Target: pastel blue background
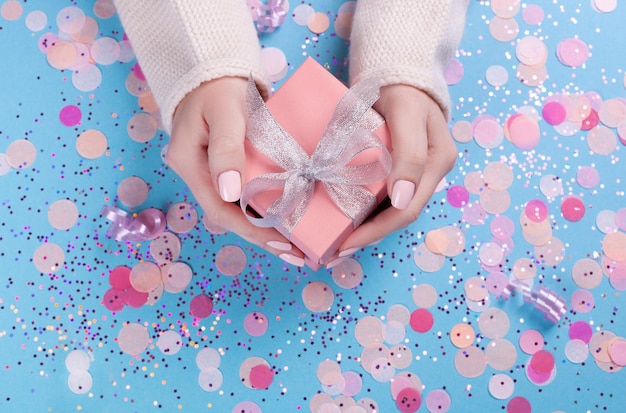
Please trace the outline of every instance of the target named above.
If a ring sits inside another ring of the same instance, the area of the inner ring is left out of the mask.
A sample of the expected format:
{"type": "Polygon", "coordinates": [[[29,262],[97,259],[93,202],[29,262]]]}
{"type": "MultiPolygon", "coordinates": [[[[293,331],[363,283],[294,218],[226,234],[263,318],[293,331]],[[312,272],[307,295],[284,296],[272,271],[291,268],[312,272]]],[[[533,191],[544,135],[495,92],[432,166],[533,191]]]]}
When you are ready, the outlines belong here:
{"type": "MultiPolygon", "coordinates": [[[[92,16],[93,1],[57,2],[35,0],[24,4],[24,14],[17,22],[0,21],[0,153],[14,140],[28,138],[37,148],[37,158],[33,166],[0,177],[0,411],[89,412],[207,411],[230,412],[239,401],[252,400],[266,412],[308,411],[309,399],[322,388],[314,373],[321,360],[341,358],[342,369],[363,373],[364,387],[355,398],[372,397],[384,412],[396,411],[387,383],[376,383],[358,364],[361,348],[353,336],[356,321],[366,315],[384,316],[391,305],[400,303],[412,310],[411,287],[430,282],[439,293],[433,330],[422,335],[407,329],[408,344],[418,358],[406,369],[417,374],[425,385],[424,397],[433,389],[443,388],[452,396],[452,412],[505,411],[506,402],[491,398],[486,385],[495,371],[489,367],[478,379],[465,379],[458,374],[453,363],[456,352],[447,335],[453,325],[467,320],[475,326],[477,315],[466,308],[462,286],[468,277],[488,274],[480,268],[475,245],[492,239],[488,225],[465,226],[461,211],[445,203],[445,192],[437,193],[416,223],[355,254],[364,269],[364,283],[351,291],[335,286],[328,271],[297,270],[233,235],[212,235],[200,225],[180,237],[184,247],[180,259],[193,267],[195,279],[182,294],[167,294],[155,305],[112,314],[99,302],[108,287],[108,271],[119,265],[131,266],[149,257],[147,245],[126,245],[103,237],[109,223],[98,215],[103,204],[115,204],[117,185],[123,179],[137,174],[152,186],[149,197],[137,210],[152,206],[166,210],[173,202],[196,202],[182,181],[161,161],[160,153],[169,138],[161,132],[147,144],[136,143],[127,136],[126,123],[139,110],[136,98],[127,93],[124,82],[134,62],[102,66],[103,84],[92,93],[79,93],[69,80],[70,72],[51,69],[36,44],[45,31],[57,31],[55,16],[65,6],[76,5],[92,16]],[[187,341],[224,350],[221,368],[225,380],[220,392],[206,393],[197,384],[196,348],[187,344],[176,356],[166,356],[153,346],[135,360],[120,351],[115,339],[124,322],[146,322],[154,344],[160,330],[189,330],[187,341]],[[434,274],[423,273],[413,262],[413,249],[430,229],[456,224],[465,230],[467,249],[434,274]],[[66,354],[73,349],[84,349],[94,356],[89,370],[95,379],[90,395],[75,395],[67,388],[66,354]],[[249,390],[239,382],[238,369],[243,359],[253,356],[264,357],[278,373],[268,391],[249,390]],[[309,281],[327,281],[335,290],[335,303],[328,313],[314,314],[302,305],[301,290],[309,281]],[[32,263],[32,252],[45,241],[55,242],[65,249],[65,267],[52,275],[39,273],[32,263]],[[110,154],[92,161],[81,158],[75,150],[75,138],[85,129],[100,129],[108,138],[110,154]],[[221,275],[215,266],[215,254],[227,244],[238,244],[247,251],[247,268],[235,279],[221,275]],[[79,223],[68,231],[55,230],[47,221],[48,205],[59,199],[71,199],[80,212],[79,223]],[[217,313],[194,326],[188,311],[190,298],[202,292],[221,295],[216,301],[217,313]],[[251,337],[243,329],[243,318],[253,310],[267,314],[271,325],[265,336],[251,337]],[[83,124],[68,128],[59,122],[58,113],[68,103],[81,106],[83,124]],[[33,34],[24,26],[24,16],[35,9],[48,13],[48,28],[33,34]]],[[[494,16],[487,1],[472,1],[458,60],[464,65],[464,80],[450,88],[455,106],[452,122],[488,113],[502,121],[518,107],[529,103],[540,109],[542,100],[552,92],[598,91],[605,99],[624,96],[624,4],[608,15],[592,10],[589,0],[538,2],[547,13],[542,26],[527,26],[518,14],[521,33],[543,35],[550,54],[547,65],[550,76],[541,91],[523,86],[515,78],[516,60],[512,43],[499,43],[490,36],[487,22],[494,16]],[[554,52],[559,41],[577,35],[591,46],[592,56],[583,68],[571,69],[560,64],[554,52]],[[485,69],[498,63],[509,71],[509,82],[497,90],[484,82],[485,69]]],[[[602,234],[595,227],[595,216],[600,210],[625,208],[623,146],[609,156],[590,155],[583,133],[568,138],[560,136],[542,122],[542,143],[531,153],[522,152],[507,141],[489,153],[473,142],[457,146],[460,154],[456,167],[447,177],[449,185],[462,184],[465,173],[483,169],[487,162],[511,158],[530,161],[527,172],[515,164],[511,206],[506,213],[516,224],[515,249],[504,264],[507,274],[516,258],[532,257],[533,248],[523,240],[518,222],[520,209],[530,198],[546,199],[539,190],[540,176],[553,173],[563,180],[565,192],[581,195],[589,209],[581,222],[570,223],[561,216],[558,201],[549,203],[556,235],[566,244],[565,262],[556,267],[541,267],[545,285],[568,298],[577,288],[571,278],[571,266],[578,260],[601,250],[602,234]],[[593,164],[600,173],[603,186],[588,191],[575,184],[577,166],[593,164]]],[[[578,320],[592,321],[595,327],[626,335],[622,297],[605,279],[593,293],[597,307],[588,314],[570,313],[555,327],[520,302],[491,302],[507,311],[512,324],[506,338],[517,345],[520,333],[534,327],[542,332],[557,361],[557,379],[543,388],[528,382],[523,367],[530,357],[519,350],[516,366],[507,373],[516,380],[515,394],[530,399],[534,411],[600,412],[624,410],[623,373],[607,374],[595,366],[591,356],[582,366],[569,363],[563,354],[569,323],[578,320]]],[[[275,33],[261,36],[262,45],[279,47],[286,53],[291,73],[309,55],[346,80],[346,43],[330,30],[318,37],[289,19],[275,33]]],[[[118,19],[98,19],[101,36],[123,37],[118,19]]],[[[311,6],[334,17],[342,1],[313,1],[311,6]]]]}

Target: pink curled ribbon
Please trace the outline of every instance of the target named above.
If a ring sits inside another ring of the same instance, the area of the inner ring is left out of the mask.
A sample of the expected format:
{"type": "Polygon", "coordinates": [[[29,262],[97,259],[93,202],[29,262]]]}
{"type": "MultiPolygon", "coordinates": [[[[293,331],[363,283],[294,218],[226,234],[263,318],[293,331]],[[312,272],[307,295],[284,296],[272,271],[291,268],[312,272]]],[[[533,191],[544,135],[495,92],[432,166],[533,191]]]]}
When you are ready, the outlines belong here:
{"type": "Polygon", "coordinates": [[[135,217],[132,216],[125,211],[113,206],[105,205],[101,211],[101,216],[112,222],[107,230],[106,236],[121,242],[141,242],[158,237],[164,230],[166,225],[165,216],[161,210],[154,208],[149,208],[142,211],[135,217]]]}
{"type": "Polygon", "coordinates": [[[530,285],[518,280],[513,280],[507,285],[502,292],[502,298],[508,300],[513,291],[517,291],[521,293],[524,302],[528,304],[532,304],[535,309],[543,314],[545,318],[553,323],[558,323],[566,313],[567,309],[564,298],[553,291],[541,285],[538,285],[531,289],[530,285]]]}
{"type": "Polygon", "coordinates": [[[333,201],[352,221],[355,228],[376,208],[376,197],[363,186],[384,179],[391,169],[391,156],[379,138],[373,131],[383,124],[383,119],[370,108],[379,96],[379,79],[372,78],[359,82],[349,89],[339,102],[313,154],[309,156],[296,140],[276,122],[256,88],[254,81],[250,77],[247,95],[248,118],[246,136],[254,147],[283,169],[282,173],[270,173],[254,178],[244,186],[240,201],[241,207],[252,224],[262,227],[274,227],[287,236],[291,233],[304,214],[312,198],[316,181],[321,182],[333,201]],[[255,218],[246,213],[249,202],[258,194],[273,189],[282,189],[283,193],[266,210],[263,218],[255,218]],[[379,149],[379,156],[376,161],[355,165],[347,165],[362,152],[374,148],[379,149]]]}
{"type": "Polygon", "coordinates": [[[289,6],[288,0],[268,0],[268,3],[255,8],[255,20],[257,29],[259,32],[268,33],[273,32],[275,29],[283,24],[286,18],[289,6]]]}

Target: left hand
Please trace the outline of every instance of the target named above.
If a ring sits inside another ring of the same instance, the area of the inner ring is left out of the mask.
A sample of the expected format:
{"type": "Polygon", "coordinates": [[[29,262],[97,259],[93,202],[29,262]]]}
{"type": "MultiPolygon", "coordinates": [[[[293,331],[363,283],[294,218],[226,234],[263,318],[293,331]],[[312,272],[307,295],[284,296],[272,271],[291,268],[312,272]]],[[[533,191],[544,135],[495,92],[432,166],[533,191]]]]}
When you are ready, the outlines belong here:
{"type": "MultiPolygon", "coordinates": [[[[456,147],[449,131],[446,119],[439,105],[426,93],[412,86],[399,84],[382,87],[379,98],[374,107],[385,119],[391,133],[392,151],[392,169],[387,179],[387,188],[392,206],[372,217],[355,230],[340,247],[338,257],[348,256],[359,249],[380,240],[389,234],[405,227],[415,221],[441,181],[454,165],[457,157],[456,147]]],[[[328,268],[340,260],[330,259],[328,268]]]]}

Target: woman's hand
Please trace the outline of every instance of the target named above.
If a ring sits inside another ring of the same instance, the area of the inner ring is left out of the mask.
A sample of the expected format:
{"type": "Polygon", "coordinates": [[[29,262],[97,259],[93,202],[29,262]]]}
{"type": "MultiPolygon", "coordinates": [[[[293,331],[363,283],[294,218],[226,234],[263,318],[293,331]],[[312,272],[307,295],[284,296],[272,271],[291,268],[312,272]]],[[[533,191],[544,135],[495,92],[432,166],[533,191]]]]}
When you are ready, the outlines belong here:
{"type": "Polygon", "coordinates": [[[287,262],[299,266],[304,264],[303,253],[296,248],[284,237],[273,228],[259,228],[251,224],[243,214],[240,207],[232,203],[239,200],[245,171],[244,143],[246,127],[246,101],[247,79],[235,77],[224,77],[204,83],[186,96],[177,107],[174,117],[170,143],[167,154],[167,162],[189,187],[211,223],[232,232],[280,257],[287,262]]]}
{"type": "MultiPolygon", "coordinates": [[[[391,133],[392,149],[392,169],[387,179],[387,188],[392,206],[382,211],[358,227],[344,242],[340,248],[338,258],[349,256],[358,249],[378,241],[393,232],[403,228],[415,221],[443,178],[454,166],[457,154],[456,148],[449,131],[447,121],[438,104],[426,93],[412,86],[398,84],[382,87],[380,97],[374,107],[385,119],[391,133]]],[[[339,262],[339,258],[330,261],[327,267],[331,267],[339,262]]]]}

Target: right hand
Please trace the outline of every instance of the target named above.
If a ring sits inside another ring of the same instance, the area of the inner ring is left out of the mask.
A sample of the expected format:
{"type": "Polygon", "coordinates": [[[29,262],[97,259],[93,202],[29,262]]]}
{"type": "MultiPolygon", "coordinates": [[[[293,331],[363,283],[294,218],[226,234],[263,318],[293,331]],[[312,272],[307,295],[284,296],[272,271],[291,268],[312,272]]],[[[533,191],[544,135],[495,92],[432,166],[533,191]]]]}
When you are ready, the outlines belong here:
{"type": "Polygon", "coordinates": [[[179,104],[174,115],[171,137],[167,154],[167,161],[170,166],[186,183],[207,216],[208,221],[226,230],[234,232],[246,240],[263,248],[292,264],[302,267],[304,254],[273,228],[259,228],[250,223],[239,206],[233,203],[239,199],[245,172],[245,162],[244,143],[246,127],[246,102],[247,80],[239,77],[222,77],[202,84],[187,95],[179,104]]]}

